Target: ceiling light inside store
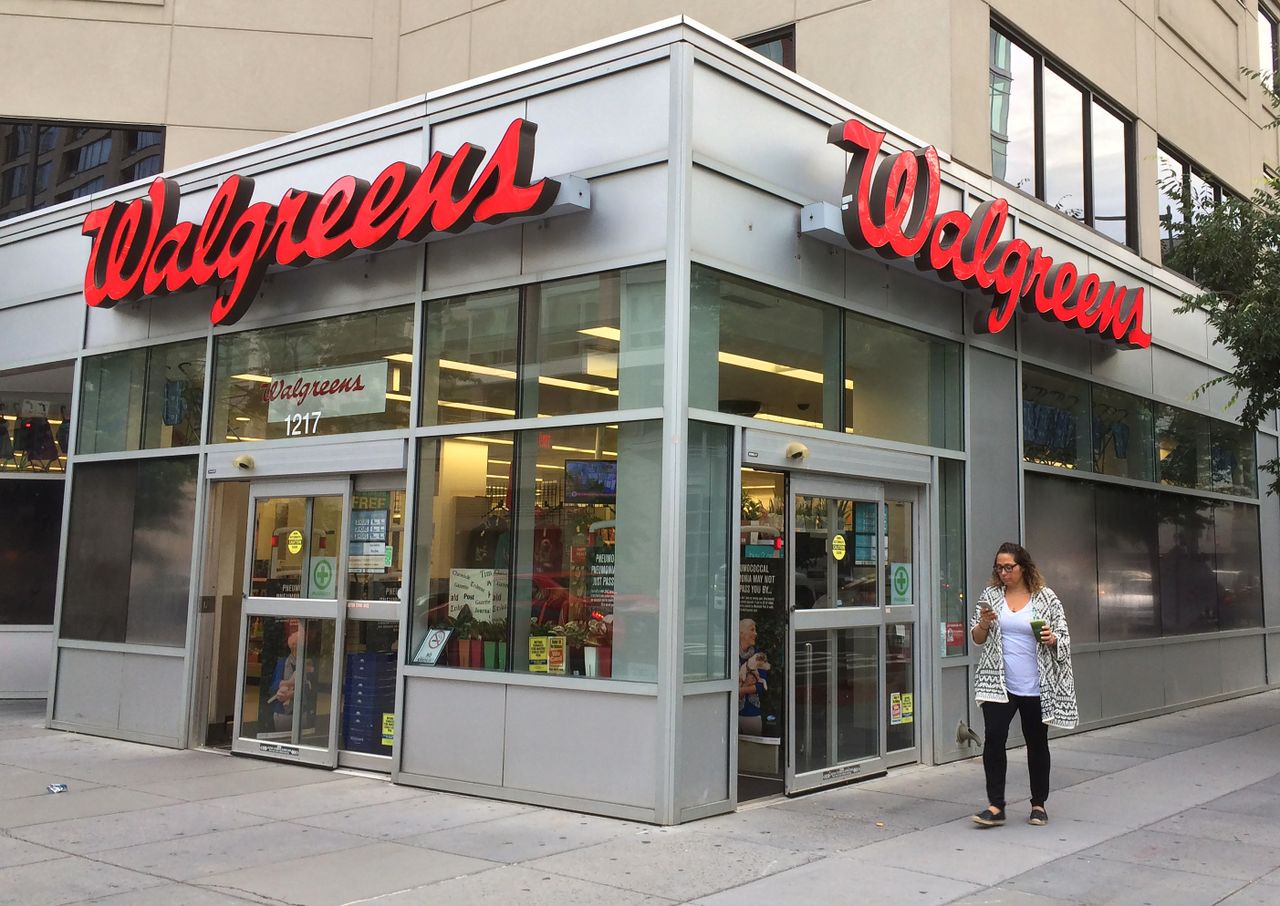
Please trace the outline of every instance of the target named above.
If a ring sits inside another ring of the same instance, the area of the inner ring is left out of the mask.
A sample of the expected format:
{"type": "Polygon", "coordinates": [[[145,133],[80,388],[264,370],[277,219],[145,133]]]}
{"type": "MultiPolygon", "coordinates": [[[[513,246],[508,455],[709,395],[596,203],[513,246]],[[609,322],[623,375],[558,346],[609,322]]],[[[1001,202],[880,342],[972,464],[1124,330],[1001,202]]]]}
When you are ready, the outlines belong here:
{"type": "Polygon", "coordinates": [[[559,378],[540,376],[538,380],[540,384],[587,391],[614,396],[618,396],[620,391],[599,385],[559,378]]]}
{"type": "Polygon", "coordinates": [[[555,470],[560,471],[564,471],[564,467],[550,464],[544,464],[538,463],[535,468],[542,469],[555,470]]]}
{"type": "Polygon", "coordinates": [[[250,417],[243,416],[235,417],[236,422],[246,422],[246,423],[251,421],[250,417]]]}
{"type": "Polygon", "coordinates": [[[393,361],[411,363],[414,360],[412,354],[406,353],[396,353],[398,354],[388,355],[383,358],[393,361]]]}
{"type": "Polygon", "coordinates": [[[391,400],[405,402],[410,402],[411,398],[409,395],[389,392],[385,394],[386,399],[391,400]]]}
{"type": "Polygon", "coordinates": [[[514,379],[518,376],[515,371],[487,366],[441,359],[438,366],[443,369],[514,379]]]}
{"type": "Polygon", "coordinates": [[[755,418],[787,424],[818,428],[823,428],[822,423],[813,421],[792,418],[784,416],[762,413],[758,413],[755,418]]]}
{"type": "Polygon", "coordinates": [[[446,438],[446,441],[451,440],[465,441],[477,443],[509,445],[513,445],[514,441],[509,439],[495,437],[475,436],[461,436],[454,438],[446,438]]]}
{"type": "Polygon", "coordinates": [[[489,459],[487,464],[494,465],[492,464],[503,465],[511,465],[511,460],[505,460],[489,459]]]}
{"type": "Polygon", "coordinates": [[[243,441],[263,441],[267,439],[263,437],[240,436],[232,434],[227,434],[225,438],[228,441],[236,442],[243,441]]]}
{"type": "MultiPolygon", "coordinates": [[[[717,357],[721,363],[819,384],[824,383],[824,376],[819,372],[799,368],[721,351],[717,357]]],[[[846,391],[854,389],[854,382],[850,379],[845,379],[844,383],[846,391]]]]}
{"type": "Polygon", "coordinates": [[[601,326],[592,328],[580,329],[578,333],[599,338],[610,340],[616,342],[620,342],[621,333],[619,328],[601,326]]]}
{"type": "Polygon", "coordinates": [[[502,415],[512,417],[516,414],[514,410],[477,404],[441,400],[437,404],[442,407],[502,415]]]}
{"type": "Polygon", "coordinates": [[[271,383],[271,378],[267,376],[248,373],[243,373],[239,374],[235,374],[230,377],[234,380],[247,381],[261,383],[271,383]]]}

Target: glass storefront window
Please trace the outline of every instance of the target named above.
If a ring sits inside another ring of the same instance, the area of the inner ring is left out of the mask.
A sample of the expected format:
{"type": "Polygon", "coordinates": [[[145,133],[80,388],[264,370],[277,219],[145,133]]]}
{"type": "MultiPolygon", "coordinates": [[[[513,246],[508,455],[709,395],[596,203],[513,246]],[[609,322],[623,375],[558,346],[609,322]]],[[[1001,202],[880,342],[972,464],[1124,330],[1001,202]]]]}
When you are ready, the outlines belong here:
{"type": "Polygon", "coordinates": [[[1027,366],[1023,366],[1023,428],[1024,458],[1030,462],[1072,469],[1090,470],[1093,459],[1091,448],[1092,431],[1089,410],[1089,382],[1027,366]]]}
{"type": "Polygon", "coordinates": [[[1152,481],[1154,473],[1154,436],[1152,403],[1134,395],[1095,384],[1092,389],[1092,426],[1093,468],[1097,473],[1146,481],[1152,481]]]}
{"type": "Polygon", "coordinates": [[[53,623],[64,491],[64,482],[57,481],[0,478],[0,625],[49,625],[53,623]]]}
{"type": "Polygon", "coordinates": [[[394,733],[395,691],[399,629],[398,622],[348,619],[344,639],[343,705],[341,729],[341,749],[390,757],[393,751],[394,733]]]}
{"type": "Polygon", "coordinates": [[[1195,489],[1212,487],[1211,469],[1210,419],[1196,413],[1157,403],[1155,407],[1155,425],[1157,460],[1157,480],[1163,484],[1195,489]]]}
{"type": "Polygon", "coordinates": [[[75,553],[67,558],[60,631],[61,638],[183,647],[185,643],[194,531],[198,460],[194,456],[80,464],[74,472],[67,549],[75,553]]]}
{"type": "Polygon", "coordinates": [[[200,339],[85,358],[82,368],[79,430],[76,451],[82,454],[182,447],[200,444],[205,373],[206,340],[200,339]]]}
{"type": "Polygon", "coordinates": [[[945,624],[945,657],[964,656],[967,652],[968,624],[965,566],[965,521],[964,462],[950,460],[940,460],[937,498],[939,507],[939,560],[938,595],[940,618],[945,624]]]}
{"type": "Polygon", "coordinates": [[[71,421],[70,412],[74,370],[70,362],[0,373],[0,474],[12,472],[64,472],[68,453],[71,421]]]}
{"type": "Polygon", "coordinates": [[[647,681],[656,681],[659,538],[653,527],[660,523],[661,430],[656,422],[587,426],[423,441],[420,452],[417,561],[410,663],[647,681]]]}
{"type": "Polygon", "coordinates": [[[1208,501],[1181,494],[1161,494],[1158,505],[1159,583],[1162,628],[1165,636],[1209,632],[1218,629],[1217,577],[1215,573],[1213,505],[1208,501]]]}
{"type": "Polygon", "coordinates": [[[691,421],[689,428],[688,457],[688,488],[686,502],[684,627],[684,677],[686,682],[726,678],[728,668],[728,622],[730,610],[730,507],[732,428],[691,421]]]}
{"type": "Polygon", "coordinates": [[[338,590],[332,578],[336,571],[341,545],[342,508],[343,498],[337,495],[310,497],[280,497],[259,499],[256,504],[251,583],[253,597],[336,600],[338,590]]]}
{"type": "Polygon", "coordinates": [[[378,601],[399,599],[403,578],[405,491],[401,489],[391,490],[361,490],[358,485],[353,497],[348,530],[349,541],[347,601],[378,601]]]}
{"type": "MultiPolygon", "coordinates": [[[[785,548],[787,496],[785,474],[746,467],[741,469],[740,521],[738,531],[739,557],[738,587],[739,619],[737,630],[739,693],[738,698],[739,734],[776,741],[781,738],[787,699],[788,597],[785,548]],[[759,655],[769,664],[766,682],[751,682],[750,672],[760,675],[759,655]]],[[[804,586],[807,593],[807,606],[811,607],[815,596],[804,586]]]]}
{"type": "Polygon", "coordinates": [[[341,434],[403,428],[409,425],[412,355],[413,307],[406,306],[282,326],[222,335],[215,339],[215,373],[210,441],[216,443],[341,434]]]}
{"type": "Polygon", "coordinates": [[[1255,434],[1253,429],[1213,419],[1210,425],[1212,490],[1243,496],[1257,496],[1257,464],[1255,434]]]}
{"type": "Polygon", "coordinates": [[[1118,641],[1158,637],[1162,631],[1157,581],[1159,554],[1156,527],[1157,496],[1155,492],[1128,489],[1099,483],[1094,487],[1096,511],[1099,629],[1101,641],[1118,641]]]}
{"type": "Polygon", "coordinates": [[[962,449],[963,420],[961,351],[959,344],[849,312],[845,315],[844,416],[845,432],[910,443],[954,449],[962,449]]]}
{"type": "Polygon", "coordinates": [[[653,265],[428,303],[422,420],[427,424],[453,424],[536,416],[542,417],[662,405],[665,290],[663,266],[653,265]]]}
{"type": "Polygon", "coordinates": [[[693,276],[692,297],[690,400],[691,406],[787,424],[839,430],[838,396],[833,392],[839,383],[839,340],[841,311],[835,307],[794,296],[731,276],[696,266],[693,276]]]}
{"type": "Polygon", "coordinates": [[[1075,643],[1096,642],[1099,636],[1098,591],[1098,569],[1094,485],[1088,481],[1035,474],[1025,474],[1025,498],[1026,544],[1047,584],[1053,589],[1063,603],[1072,639],[1075,643]]]}
{"type": "Polygon", "coordinates": [[[1221,630],[1259,627],[1263,625],[1263,613],[1261,587],[1261,561],[1259,507],[1242,503],[1225,503],[1214,506],[1215,574],[1218,592],[1218,611],[1221,630]]]}

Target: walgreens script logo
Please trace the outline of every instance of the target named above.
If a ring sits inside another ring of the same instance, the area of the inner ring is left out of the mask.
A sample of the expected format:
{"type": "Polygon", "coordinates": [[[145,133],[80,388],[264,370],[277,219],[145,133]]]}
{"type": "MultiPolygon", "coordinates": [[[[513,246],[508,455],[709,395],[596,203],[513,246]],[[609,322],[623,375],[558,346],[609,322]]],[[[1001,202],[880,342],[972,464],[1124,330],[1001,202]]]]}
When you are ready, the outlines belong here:
{"type": "Polygon", "coordinates": [[[252,202],[253,180],[235,174],[219,186],[201,223],[176,221],[181,192],[175,181],[157,177],[144,198],[115,203],[87,214],[81,232],[93,239],[83,290],[89,306],[109,308],[120,302],[218,285],[210,317],[213,324],[233,325],[247,311],[269,266],[301,267],[315,260],[337,260],[357,251],[381,250],[399,241],[420,242],[433,232],[461,232],[476,223],[495,224],[514,216],[535,216],[549,209],[560,186],[549,178],[530,184],[536,124],[516,118],[486,163],[484,150],[465,142],[453,156],[436,151],[423,169],[400,161],[387,166],[371,183],[353,176],[340,177],[324,194],[289,189],[278,203],[252,202]]]}
{"type": "Polygon", "coordinates": [[[1130,290],[1091,273],[1082,273],[1070,262],[1060,262],[1021,239],[1001,240],[1008,217],[1008,202],[1001,198],[983,203],[970,215],[958,210],[937,215],[941,181],[937,151],[932,147],[897,153],[876,166],[877,154],[886,136],[853,119],[831,127],[827,141],[851,153],[842,202],[844,236],[855,248],[873,249],[885,258],[913,258],[918,269],[934,271],[945,280],[953,280],[994,297],[991,311],[977,316],[975,330],[996,333],[1008,326],[1018,305],[1044,319],[1109,338],[1124,347],[1148,348],[1152,337],[1143,330],[1143,288],[1137,288],[1126,310],[1125,304],[1130,290]]]}

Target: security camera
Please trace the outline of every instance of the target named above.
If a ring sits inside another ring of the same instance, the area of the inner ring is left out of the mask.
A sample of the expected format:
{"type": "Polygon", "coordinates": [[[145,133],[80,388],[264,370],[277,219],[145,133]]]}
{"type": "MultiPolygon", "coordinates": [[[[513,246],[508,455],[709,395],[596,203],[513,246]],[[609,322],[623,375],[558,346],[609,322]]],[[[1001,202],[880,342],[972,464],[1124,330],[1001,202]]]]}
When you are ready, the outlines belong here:
{"type": "Polygon", "coordinates": [[[252,456],[246,454],[242,454],[234,458],[232,462],[236,469],[247,472],[252,471],[255,467],[255,462],[252,456]]]}
{"type": "Polygon", "coordinates": [[[802,443],[796,442],[792,442],[787,445],[784,452],[787,459],[794,462],[800,462],[807,458],[809,451],[808,447],[802,443]]]}

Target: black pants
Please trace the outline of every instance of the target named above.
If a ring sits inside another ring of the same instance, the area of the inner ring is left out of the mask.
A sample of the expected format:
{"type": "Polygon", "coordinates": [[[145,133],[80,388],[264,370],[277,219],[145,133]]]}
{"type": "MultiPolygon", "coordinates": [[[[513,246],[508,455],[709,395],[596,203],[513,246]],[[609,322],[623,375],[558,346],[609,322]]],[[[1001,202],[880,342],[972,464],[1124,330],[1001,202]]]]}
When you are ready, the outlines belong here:
{"type": "Polygon", "coordinates": [[[1020,713],[1023,736],[1026,741],[1032,806],[1045,804],[1049,793],[1050,757],[1048,745],[1048,727],[1043,723],[1039,697],[1025,697],[1010,694],[1008,703],[985,702],[981,705],[985,726],[983,761],[989,803],[1001,809],[1006,808],[1005,791],[1007,768],[1007,745],[1009,728],[1015,712],[1020,713]]]}

